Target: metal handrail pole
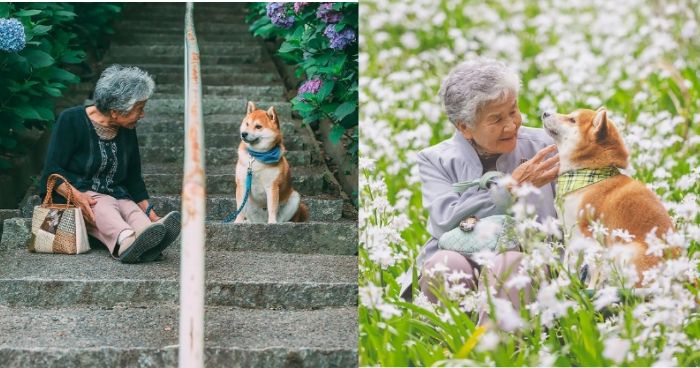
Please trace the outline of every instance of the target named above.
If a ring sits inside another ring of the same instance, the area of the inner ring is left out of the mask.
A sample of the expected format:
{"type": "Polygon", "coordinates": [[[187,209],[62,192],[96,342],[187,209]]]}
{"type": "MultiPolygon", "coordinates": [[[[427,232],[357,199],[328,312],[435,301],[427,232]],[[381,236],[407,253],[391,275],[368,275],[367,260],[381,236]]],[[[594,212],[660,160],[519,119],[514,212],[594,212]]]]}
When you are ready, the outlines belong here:
{"type": "Polygon", "coordinates": [[[185,145],[184,170],[182,194],[182,221],[181,244],[179,339],[179,368],[202,368],[204,363],[205,241],[206,188],[205,175],[205,153],[201,87],[200,56],[192,18],[193,4],[189,1],[186,6],[185,25],[185,97],[184,113],[185,145]]]}

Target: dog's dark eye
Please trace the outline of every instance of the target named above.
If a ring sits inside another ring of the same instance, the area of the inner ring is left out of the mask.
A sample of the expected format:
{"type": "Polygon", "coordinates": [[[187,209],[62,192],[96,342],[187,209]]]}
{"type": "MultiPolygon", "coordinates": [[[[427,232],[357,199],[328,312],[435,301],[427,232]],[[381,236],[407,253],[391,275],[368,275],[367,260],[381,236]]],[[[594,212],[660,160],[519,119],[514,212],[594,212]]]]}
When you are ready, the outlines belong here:
{"type": "Polygon", "coordinates": [[[261,129],[262,127],[262,126],[258,124],[254,127],[257,129],[261,129]]]}
{"type": "Polygon", "coordinates": [[[570,117],[569,120],[570,123],[574,123],[575,124],[576,123],[575,119],[570,117]]]}

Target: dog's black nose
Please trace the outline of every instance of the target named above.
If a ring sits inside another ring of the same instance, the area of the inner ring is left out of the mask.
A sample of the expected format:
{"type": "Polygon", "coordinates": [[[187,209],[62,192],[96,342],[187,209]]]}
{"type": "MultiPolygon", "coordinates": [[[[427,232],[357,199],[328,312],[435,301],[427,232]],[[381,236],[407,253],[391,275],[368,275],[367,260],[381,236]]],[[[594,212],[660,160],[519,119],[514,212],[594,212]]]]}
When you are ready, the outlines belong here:
{"type": "Polygon", "coordinates": [[[248,134],[248,132],[242,132],[241,135],[243,138],[247,138],[248,134]]]}
{"type": "Polygon", "coordinates": [[[546,118],[552,115],[550,112],[545,111],[542,115],[542,119],[546,118]]]}

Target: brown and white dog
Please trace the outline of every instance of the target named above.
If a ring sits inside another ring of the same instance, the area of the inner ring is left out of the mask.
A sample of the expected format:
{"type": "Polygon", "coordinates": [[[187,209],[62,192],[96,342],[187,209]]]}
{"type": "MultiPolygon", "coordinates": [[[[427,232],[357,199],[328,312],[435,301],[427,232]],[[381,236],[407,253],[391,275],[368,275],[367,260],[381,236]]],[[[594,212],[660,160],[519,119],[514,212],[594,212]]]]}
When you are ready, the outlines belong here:
{"type": "MultiPolygon", "coordinates": [[[[605,241],[606,246],[621,244],[625,247],[630,247],[631,261],[636,267],[639,277],[638,287],[641,283],[643,272],[653,267],[664,258],[646,254],[649,245],[645,242],[646,235],[655,228],[658,237],[673,229],[672,220],[658,197],[642,183],[622,174],[618,174],[563,195],[558,201],[561,208],[557,209],[565,230],[573,229],[572,236],[591,236],[590,223],[596,221],[602,223],[609,231],[605,241]],[[611,238],[610,232],[615,229],[626,229],[633,237],[631,241],[621,242],[611,238]]],[[[582,109],[566,115],[546,112],[542,116],[545,129],[556,142],[560,158],[560,175],[582,169],[626,168],[628,164],[628,151],[612,120],[608,119],[606,110],[601,108],[596,111],[582,109]]],[[[595,271],[591,283],[598,283],[595,271]]],[[[676,248],[672,252],[677,256],[680,250],[676,248]]]]}
{"type": "Polygon", "coordinates": [[[266,111],[256,109],[254,103],[249,101],[247,105],[247,113],[240,126],[241,142],[238,149],[238,160],[236,166],[236,202],[239,207],[242,202],[245,192],[248,169],[252,168],[253,177],[248,200],[245,206],[235,219],[236,223],[246,222],[255,223],[302,222],[308,220],[308,209],[301,201],[299,193],[292,188],[292,181],[288,161],[284,156],[285,150],[282,140],[282,136],[279,119],[273,106],[266,111]]]}

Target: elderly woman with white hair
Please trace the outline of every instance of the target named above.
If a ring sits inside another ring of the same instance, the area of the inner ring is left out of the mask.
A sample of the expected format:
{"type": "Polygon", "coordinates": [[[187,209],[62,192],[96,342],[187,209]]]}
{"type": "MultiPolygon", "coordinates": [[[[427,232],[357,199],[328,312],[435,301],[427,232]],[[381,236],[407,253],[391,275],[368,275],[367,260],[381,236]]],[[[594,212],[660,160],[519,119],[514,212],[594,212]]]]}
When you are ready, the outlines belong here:
{"type": "MultiPolygon", "coordinates": [[[[523,254],[518,251],[508,251],[498,254],[493,261],[493,268],[482,267],[473,260],[454,251],[438,249],[438,240],[441,235],[457,227],[464,218],[471,216],[479,218],[506,213],[511,202],[510,188],[493,186],[489,189],[472,188],[461,193],[453,190],[453,183],[478,179],[487,172],[494,171],[510,174],[516,183],[528,182],[541,189],[541,198],[536,204],[539,221],[556,216],[554,205],[554,182],[558,172],[558,155],[546,158],[556,150],[550,137],[541,129],[521,127],[522,120],[517,100],[520,83],[518,76],[501,62],[487,59],[479,59],[465,62],[455,67],[444,80],[440,92],[447,115],[457,130],[452,137],[418,153],[419,170],[422,182],[423,204],[429,213],[428,230],[432,236],[422,250],[417,260],[420,273],[419,282],[421,291],[434,303],[437,299],[433,292],[445,285],[446,277],[449,285],[461,283],[467,288],[476,289],[485,281],[498,292],[496,296],[511,301],[515,308],[520,308],[520,289],[504,286],[510,278],[517,273],[523,254]],[[459,276],[459,280],[447,277],[454,273],[459,276]]],[[[485,307],[480,312],[480,324],[488,319],[485,307]]],[[[530,300],[531,285],[523,287],[526,300],[530,300]]]]}
{"type": "MultiPolygon", "coordinates": [[[[104,70],[96,85],[94,93],[94,105],[68,108],[60,114],[54,127],[48,149],[42,176],[42,197],[46,195],[46,181],[51,174],[59,174],[68,180],[72,186],[74,202],[81,208],[89,234],[106,245],[112,256],[124,263],[136,263],[154,261],[162,256],[161,252],[173,242],[180,232],[180,213],[172,212],[162,218],[157,215],[149,201],[149,195],[142,176],[139,148],[135,127],[139,119],[143,118],[145,105],[156,87],[153,79],[144,71],[136,67],[125,67],[114,65],[104,70]]],[[[57,192],[63,197],[68,197],[69,186],[58,180],[57,192]]],[[[64,199],[54,194],[54,202],[65,203],[64,199]]]]}

